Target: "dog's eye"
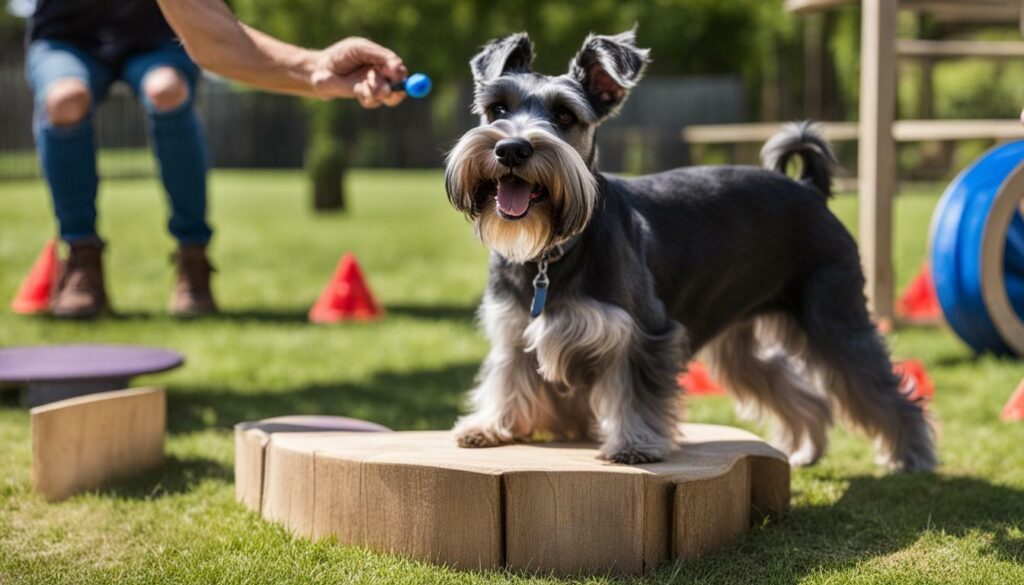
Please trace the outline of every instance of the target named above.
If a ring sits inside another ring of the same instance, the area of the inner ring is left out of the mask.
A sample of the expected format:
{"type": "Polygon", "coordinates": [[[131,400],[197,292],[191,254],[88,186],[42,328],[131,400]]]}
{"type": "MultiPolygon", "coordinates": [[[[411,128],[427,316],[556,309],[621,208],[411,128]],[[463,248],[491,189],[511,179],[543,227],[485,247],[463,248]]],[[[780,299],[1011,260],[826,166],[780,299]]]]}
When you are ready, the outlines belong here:
{"type": "Polygon", "coordinates": [[[559,126],[566,127],[571,125],[576,122],[576,117],[569,109],[562,107],[564,108],[559,108],[555,111],[554,116],[556,122],[559,126]]]}
{"type": "Polygon", "coordinates": [[[508,107],[503,102],[499,102],[490,106],[488,109],[490,116],[493,119],[501,117],[509,113],[508,107]]]}

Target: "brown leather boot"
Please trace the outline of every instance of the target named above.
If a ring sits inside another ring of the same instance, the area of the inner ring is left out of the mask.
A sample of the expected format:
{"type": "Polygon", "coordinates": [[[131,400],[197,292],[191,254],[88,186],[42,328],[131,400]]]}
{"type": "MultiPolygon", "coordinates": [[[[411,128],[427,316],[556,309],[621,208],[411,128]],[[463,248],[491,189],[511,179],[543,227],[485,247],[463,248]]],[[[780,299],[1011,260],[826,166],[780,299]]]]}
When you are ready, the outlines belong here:
{"type": "Polygon", "coordinates": [[[213,296],[210,282],[211,274],[214,270],[206,255],[206,244],[181,245],[173,257],[177,272],[177,279],[170,307],[172,314],[181,317],[194,317],[213,314],[219,311],[213,296]]]}
{"type": "Polygon", "coordinates": [[[81,319],[94,318],[108,308],[108,300],[105,288],[102,262],[103,242],[97,238],[74,242],[69,245],[69,254],[66,260],[52,304],[52,312],[55,317],[81,319]]]}

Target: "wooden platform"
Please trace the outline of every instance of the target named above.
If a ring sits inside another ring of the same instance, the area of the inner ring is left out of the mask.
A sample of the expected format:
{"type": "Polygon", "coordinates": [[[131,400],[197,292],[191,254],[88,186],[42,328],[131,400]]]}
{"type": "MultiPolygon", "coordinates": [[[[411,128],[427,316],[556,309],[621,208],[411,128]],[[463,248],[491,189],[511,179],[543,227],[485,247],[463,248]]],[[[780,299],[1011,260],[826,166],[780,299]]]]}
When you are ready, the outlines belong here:
{"type": "Polygon", "coordinates": [[[99,393],[55,402],[31,409],[33,472],[33,488],[51,501],[61,500],[77,493],[100,487],[114,480],[130,477],[154,468],[163,462],[164,435],[166,424],[166,402],[164,389],[159,388],[142,388],[99,393]]]}
{"type": "Polygon", "coordinates": [[[238,499],[270,521],[279,522],[299,536],[337,539],[341,545],[358,545],[464,569],[508,569],[569,574],[584,572],[640,574],[675,556],[695,558],[729,544],[750,527],[752,510],[758,515],[785,512],[790,498],[789,466],[784,456],[750,433],[730,427],[692,424],[682,427],[686,438],[680,450],[664,463],[635,466],[615,465],[596,460],[596,445],[560,443],[513,445],[488,449],[461,449],[448,432],[340,433],[266,433],[239,427],[236,431],[236,474],[238,499]]]}

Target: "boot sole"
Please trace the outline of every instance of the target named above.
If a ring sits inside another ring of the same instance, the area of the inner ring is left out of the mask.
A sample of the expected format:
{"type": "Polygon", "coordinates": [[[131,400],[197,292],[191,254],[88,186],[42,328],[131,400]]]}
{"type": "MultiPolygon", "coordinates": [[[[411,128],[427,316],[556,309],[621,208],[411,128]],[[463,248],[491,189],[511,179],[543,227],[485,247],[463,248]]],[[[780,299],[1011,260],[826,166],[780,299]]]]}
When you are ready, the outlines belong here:
{"type": "Polygon", "coordinates": [[[109,303],[96,310],[82,311],[64,311],[57,309],[51,310],[50,315],[55,318],[59,319],[74,320],[88,320],[95,319],[100,317],[113,315],[114,312],[109,303]]]}
{"type": "Polygon", "coordinates": [[[214,316],[218,315],[221,312],[215,308],[211,310],[186,311],[180,310],[176,310],[172,308],[170,311],[171,316],[182,319],[191,319],[214,316]]]}

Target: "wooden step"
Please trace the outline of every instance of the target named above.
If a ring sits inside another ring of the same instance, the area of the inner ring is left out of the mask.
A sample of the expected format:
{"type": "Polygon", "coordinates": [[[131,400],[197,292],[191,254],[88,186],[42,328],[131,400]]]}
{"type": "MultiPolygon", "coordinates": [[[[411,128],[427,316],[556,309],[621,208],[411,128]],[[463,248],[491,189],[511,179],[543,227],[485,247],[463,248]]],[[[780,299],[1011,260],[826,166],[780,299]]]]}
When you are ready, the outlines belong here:
{"type": "Polygon", "coordinates": [[[978,41],[956,40],[936,40],[902,39],[897,41],[897,51],[900,56],[922,58],[994,58],[999,59],[1024,57],[1024,42],[1016,41],[978,41]]]}
{"type": "MultiPolygon", "coordinates": [[[[1024,138],[1024,128],[1018,120],[990,119],[972,120],[899,120],[893,124],[893,135],[896,140],[903,142],[981,139],[1008,140],[1024,138]]],[[[717,125],[697,125],[684,128],[681,134],[683,141],[690,144],[719,144],[764,142],[782,129],[783,123],[761,123],[717,125]]],[[[827,122],[820,125],[826,138],[832,142],[853,141],[858,139],[859,125],[855,122],[827,122]]]]}

